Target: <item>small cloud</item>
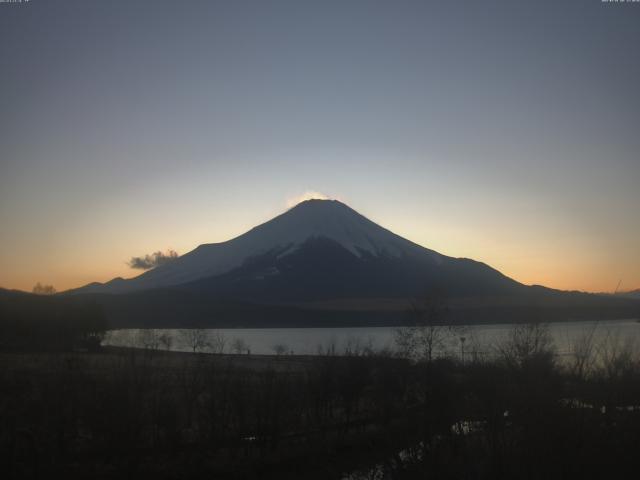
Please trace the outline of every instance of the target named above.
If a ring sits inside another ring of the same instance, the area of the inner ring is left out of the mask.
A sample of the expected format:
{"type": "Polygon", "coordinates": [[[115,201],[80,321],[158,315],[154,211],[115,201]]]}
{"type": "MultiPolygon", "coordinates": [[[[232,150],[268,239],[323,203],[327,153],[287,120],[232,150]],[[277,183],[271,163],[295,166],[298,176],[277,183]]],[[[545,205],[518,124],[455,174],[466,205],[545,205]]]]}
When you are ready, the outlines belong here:
{"type": "Polygon", "coordinates": [[[180,257],[177,252],[170,249],[166,253],[159,251],[139,257],[132,257],[128,264],[130,268],[137,269],[146,270],[161,266],[175,260],[180,257]]]}
{"type": "Polygon", "coordinates": [[[287,207],[290,208],[304,201],[313,199],[328,200],[330,199],[330,197],[322,193],[313,190],[309,190],[298,196],[287,199],[287,207]]]}

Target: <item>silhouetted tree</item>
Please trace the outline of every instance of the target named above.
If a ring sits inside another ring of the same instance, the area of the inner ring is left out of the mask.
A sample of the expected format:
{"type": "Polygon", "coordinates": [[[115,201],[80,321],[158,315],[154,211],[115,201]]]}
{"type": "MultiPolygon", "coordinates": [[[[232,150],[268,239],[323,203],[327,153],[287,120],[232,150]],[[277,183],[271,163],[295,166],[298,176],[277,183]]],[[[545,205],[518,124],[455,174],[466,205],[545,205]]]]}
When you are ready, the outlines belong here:
{"type": "Polygon", "coordinates": [[[164,332],[159,336],[158,340],[165,350],[170,351],[173,343],[173,339],[172,335],[166,332],[164,332]]]}
{"type": "Polygon", "coordinates": [[[209,348],[212,353],[220,354],[224,353],[225,348],[227,343],[227,339],[225,337],[222,332],[216,330],[209,335],[209,348]]]}
{"type": "Polygon", "coordinates": [[[533,362],[553,362],[555,351],[553,340],[547,324],[539,323],[529,323],[514,326],[510,332],[506,341],[500,342],[497,346],[497,350],[501,359],[510,367],[523,368],[533,362]]]}
{"type": "Polygon", "coordinates": [[[56,293],[56,289],[51,285],[44,285],[39,282],[33,287],[32,293],[39,295],[53,295],[56,293]]]}
{"type": "Polygon", "coordinates": [[[233,351],[237,354],[241,354],[246,352],[248,349],[248,345],[245,341],[245,340],[239,337],[238,337],[233,340],[233,341],[231,346],[233,351]]]}
{"type": "Polygon", "coordinates": [[[181,333],[184,343],[191,349],[193,353],[201,352],[202,351],[209,346],[209,343],[206,329],[196,328],[191,329],[184,329],[181,333]]]}
{"type": "Polygon", "coordinates": [[[443,293],[438,290],[432,290],[420,298],[413,300],[409,311],[410,325],[396,329],[395,342],[402,356],[431,362],[436,354],[444,351],[448,341],[455,337],[457,327],[452,324],[446,299],[443,293]]]}

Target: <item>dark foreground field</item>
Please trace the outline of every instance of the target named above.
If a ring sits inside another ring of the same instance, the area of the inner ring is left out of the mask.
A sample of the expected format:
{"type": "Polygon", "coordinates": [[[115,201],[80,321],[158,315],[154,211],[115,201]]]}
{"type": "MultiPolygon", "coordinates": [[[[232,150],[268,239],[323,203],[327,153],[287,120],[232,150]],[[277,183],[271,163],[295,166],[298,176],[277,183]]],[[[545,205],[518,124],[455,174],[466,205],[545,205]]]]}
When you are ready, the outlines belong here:
{"type": "Polygon", "coordinates": [[[177,479],[182,478],[316,478],[321,479],[358,478],[628,478],[640,472],[640,367],[629,350],[611,348],[595,365],[585,355],[559,367],[550,351],[536,348],[519,351],[513,344],[491,362],[440,360],[416,362],[379,355],[304,357],[271,357],[193,354],[117,349],[93,353],[0,353],[0,470],[3,478],[177,479]]]}

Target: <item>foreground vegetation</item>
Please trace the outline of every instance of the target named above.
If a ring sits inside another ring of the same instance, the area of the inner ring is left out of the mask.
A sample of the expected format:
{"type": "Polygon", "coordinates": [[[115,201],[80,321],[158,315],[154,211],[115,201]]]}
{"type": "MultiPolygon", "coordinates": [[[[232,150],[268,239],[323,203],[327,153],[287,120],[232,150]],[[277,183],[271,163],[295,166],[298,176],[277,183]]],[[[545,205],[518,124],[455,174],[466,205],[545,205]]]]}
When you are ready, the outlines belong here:
{"type": "Polygon", "coordinates": [[[109,349],[100,353],[75,352],[5,353],[0,356],[0,466],[5,478],[200,478],[206,475],[219,478],[610,478],[640,471],[640,460],[634,454],[640,441],[640,364],[633,350],[618,341],[595,346],[586,335],[569,360],[559,363],[543,325],[518,327],[489,360],[437,358],[420,348],[433,338],[426,329],[414,330],[414,360],[364,350],[347,356],[322,355],[317,357],[228,355],[168,352],[154,349],[109,349]]]}
{"type": "Polygon", "coordinates": [[[187,479],[205,477],[233,479],[253,478],[384,479],[426,478],[511,479],[619,478],[640,472],[640,458],[634,454],[640,442],[640,359],[634,346],[611,335],[596,343],[593,331],[586,331],[567,357],[557,356],[548,329],[542,324],[519,325],[487,355],[488,347],[473,345],[462,327],[448,322],[446,303],[433,298],[414,305],[412,325],[398,330],[395,351],[380,352],[354,342],[339,356],[334,348],[326,348],[314,357],[295,356],[283,345],[275,345],[274,356],[249,355],[247,345],[239,339],[228,345],[224,337],[200,329],[184,330],[182,341],[192,352],[172,352],[172,337],[154,330],[140,330],[136,339],[138,348],[100,348],[106,325],[101,311],[93,304],[66,298],[7,295],[0,299],[0,470],[5,478],[187,479]],[[444,348],[452,338],[461,349],[458,355],[444,348]]]}

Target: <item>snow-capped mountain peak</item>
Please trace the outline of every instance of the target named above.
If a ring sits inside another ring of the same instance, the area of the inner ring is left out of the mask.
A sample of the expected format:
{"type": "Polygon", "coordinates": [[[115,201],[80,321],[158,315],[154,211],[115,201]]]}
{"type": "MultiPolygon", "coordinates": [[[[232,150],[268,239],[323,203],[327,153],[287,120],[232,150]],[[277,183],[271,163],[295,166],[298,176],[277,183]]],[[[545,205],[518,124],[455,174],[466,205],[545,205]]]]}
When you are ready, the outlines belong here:
{"type": "Polygon", "coordinates": [[[440,263],[442,256],[409,241],[381,227],[337,200],[323,200],[313,199],[302,202],[278,216],[233,239],[222,243],[204,244],[174,261],[146,272],[132,279],[87,287],[82,290],[116,293],[182,284],[202,278],[223,274],[242,265],[247,259],[277,250],[281,256],[291,253],[307,241],[316,238],[325,238],[337,243],[357,257],[366,256],[406,257],[418,253],[430,253],[435,263],[440,263]]]}
{"type": "Polygon", "coordinates": [[[281,215],[268,222],[254,228],[238,239],[249,238],[262,244],[279,245],[285,245],[290,243],[294,246],[302,243],[310,238],[323,237],[335,241],[354,254],[360,256],[365,252],[376,256],[383,254],[394,256],[403,255],[407,250],[416,246],[410,242],[377,225],[346,205],[336,200],[323,200],[313,199],[302,202],[281,215]]]}

